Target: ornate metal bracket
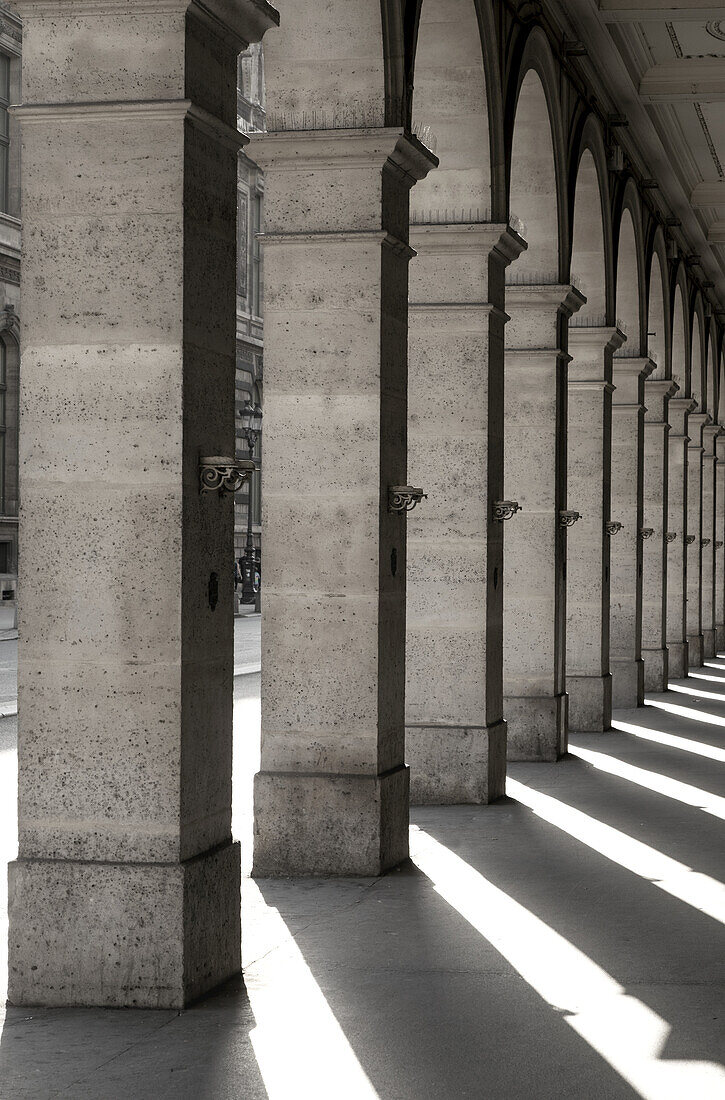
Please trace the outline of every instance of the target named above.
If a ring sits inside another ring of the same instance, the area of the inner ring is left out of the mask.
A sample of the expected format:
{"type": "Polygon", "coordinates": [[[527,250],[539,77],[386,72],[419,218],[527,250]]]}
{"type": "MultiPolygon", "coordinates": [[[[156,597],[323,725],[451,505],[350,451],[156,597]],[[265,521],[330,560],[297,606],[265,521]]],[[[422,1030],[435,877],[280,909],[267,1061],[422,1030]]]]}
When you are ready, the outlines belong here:
{"type": "Polygon", "coordinates": [[[721,540],[716,540],[715,545],[715,549],[720,549],[725,545],[723,541],[721,540]]]}
{"type": "Polygon", "coordinates": [[[654,528],[648,528],[641,528],[639,533],[641,540],[646,540],[650,538],[654,533],[654,528]]]}
{"type": "Polygon", "coordinates": [[[705,538],[701,539],[701,545],[704,549],[706,547],[710,544],[711,540],[708,538],[705,538]]]}
{"type": "Polygon", "coordinates": [[[423,499],[427,499],[427,495],[423,492],[422,488],[418,488],[410,486],[389,486],[388,493],[388,511],[395,513],[402,513],[411,511],[423,499]]]}
{"type": "Polygon", "coordinates": [[[517,501],[504,500],[502,501],[493,501],[493,519],[498,522],[503,522],[513,517],[517,512],[521,510],[519,503],[517,501]]]}
{"type": "Polygon", "coordinates": [[[560,526],[567,528],[572,526],[582,517],[580,512],[573,510],[561,510],[559,513],[559,522],[560,526]]]}
{"type": "Polygon", "coordinates": [[[250,459],[237,460],[220,456],[213,456],[200,458],[200,492],[217,492],[221,495],[237,492],[244,483],[257,468],[255,463],[250,459]]]}
{"type": "Polygon", "coordinates": [[[695,541],[695,536],[693,535],[688,535],[685,537],[685,541],[688,546],[693,544],[695,541]]]}
{"type": "Polygon", "coordinates": [[[677,537],[677,532],[667,532],[665,535],[665,540],[667,544],[671,543],[675,541],[677,537]]]}
{"type": "Polygon", "coordinates": [[[605,525],[605,529],[607,533],[611,536],[616,534],[623,529],[623,523],[616,521],[608,521],[605,525]]]}

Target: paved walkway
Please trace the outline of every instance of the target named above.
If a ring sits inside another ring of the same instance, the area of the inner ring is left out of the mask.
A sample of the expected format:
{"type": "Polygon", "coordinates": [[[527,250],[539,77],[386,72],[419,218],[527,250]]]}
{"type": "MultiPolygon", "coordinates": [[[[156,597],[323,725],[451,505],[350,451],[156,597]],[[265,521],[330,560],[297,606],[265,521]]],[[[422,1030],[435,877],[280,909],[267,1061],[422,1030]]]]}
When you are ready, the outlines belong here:
{"type": "MultiPolygon", "coordinates": [[[[641,710],[617,713],[612,734],[572,737],[571,756],[556,765],[512,765],[508,798],[491,807],[426,808],[413,811],[412,865],[378,880],[243,881],[245,979],[186,1012],[8,1009],[0,1041],[1,1100],[128,1100],[346,1100],[361,1097],[384,1100],[626,1100],[713,1100],[725,1097],[725,845],[725,660],[689,679],[641,710]]],[[[250,855],[250,778],[258,762],[259,676],[248,676],[235,682],[235,832],[250,855]]],[[[14,723],[0,721],[0,842],[5,859],[13,850],[14,723]]]]}

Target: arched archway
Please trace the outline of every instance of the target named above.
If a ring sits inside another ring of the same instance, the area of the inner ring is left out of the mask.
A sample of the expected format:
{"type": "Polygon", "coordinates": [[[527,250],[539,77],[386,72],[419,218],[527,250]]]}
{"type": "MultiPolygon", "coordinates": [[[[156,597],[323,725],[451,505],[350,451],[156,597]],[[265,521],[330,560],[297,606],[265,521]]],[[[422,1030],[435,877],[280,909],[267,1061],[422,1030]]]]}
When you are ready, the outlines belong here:
{"type": "Polygon", "coordinates": [[[644,686],[647,691],[666,691],[668,682],[668,652],[666,640],[667,543],[666,539],[668,515],[668,470],[669,402],[678,390],[670,378],[669,355],[669,310],[670,298],[666,250],[663,232],[658,228],[652,239],[646,301],[647,307],[645,330],[647,356],[654,368],[644,386],[643,502],[642,555],[642,655],[644,663],[644,686]]]}
{"type": "Polygon", "coordinates": [[[687,287],[684,271],[681,266],[676,274],[672,299],[671,346],[670,357],[672,380],[680,389],[669,401],[668,472],[667,572],[667,612],[666,631],[669,677],[674,678],[686,677],[688,670],[686,565],[687,561],[687,542],[688,418],[693,406],[689,392],[689,320],[686,307],[687,287]]]}
{"type": "Polygon", "coordinates": [[[611,536],[610,556],[611,570],[610,643],[613,707],[631,707],[641,705],[644,697],[644,669],[641,651],[642,637],[642,530],[643,505],[644,381],[653,368],[649,360],[642,356],[642,338],[644,267],[641,206],[636,188],[630,179],[624,189],[616,237],[616,314],[628,341],[615,355],[613,365],[612,446],[612,486],[611,519],[617,526],[611,536]]]}
{"type": "Polygon", "coordinates": [[[567,652],[566,685],[569,698],[569,720],[572,729],[598,732],[611,726],[611,677],[609,667],[609,541],[604,528],[609,519],[611,483],[611,406],[612,356],[624,338],[616,327],[608,324],[610,233],[606,159],[598,130],[590,120],[584,131],[586,143],[580,153],[574,187],[571,270],[581,281],[587,300],[569,324],[567,488],[568,504],[582,516],[567,533],[567,652]]]}
{"type": "Polygon", "coordinates": [[[560,515],[566,506],[566,330],[569,317],[582,303],[581,295],[558,281],[563,264],[558,242],[565,237],[560,221],[566,217],[561,113],[549,50],[544,38],[534,30],[527,40],[520,68],[512,79],[510,158],[510,210],[525,222],[522,231],[529,247],[508,272],[505,383],[505,498],[518,501],[522,511],[505,526],[506,566],[504,577],[504,690],[510,759],[556,759],[567,747],[567,722],[565,684],[565,532],[560,515]]]}
{"type": "Polygon", "coordinates": [[[707,477],[704,456],[705,430],[711,418],[706,411],[706,331],[701,297],[697,295],[693,303],[691,324],[690,381],[694,410],[688,418],[688,478],[687,583],[687,633],[690,665],[696,667],[702,664],[704,657],[704,645],[702,605],[703,593],[703,538],[708,537],[703,534],[703,491],[706,487],[707,477]]]}
{"type": "Polygon", "coordinates": [[[406,700],[406,757],[411,769],[411,798],[414,803],[485,802],[504,794],[505,738],[502,709],[501,646],[503,548],[501,526],[493,520],[492,501],[503,497],[502,474],[503,422],[503,270],[521,246],[505,222],[491,220],[491,208],[501,210],[495,166],[500,106],[488,100],[492,61],[481,33],[486,7],[471,0],[423,0],[419,10],[414,74],[413,119],[417,128],[428,125],[435,135],[439,168],[412,193],[410,239],[417,255],[411,266],[408,392],[408,464],[411,483],[425,485],[429,500],[408,517],[406,700]]]}

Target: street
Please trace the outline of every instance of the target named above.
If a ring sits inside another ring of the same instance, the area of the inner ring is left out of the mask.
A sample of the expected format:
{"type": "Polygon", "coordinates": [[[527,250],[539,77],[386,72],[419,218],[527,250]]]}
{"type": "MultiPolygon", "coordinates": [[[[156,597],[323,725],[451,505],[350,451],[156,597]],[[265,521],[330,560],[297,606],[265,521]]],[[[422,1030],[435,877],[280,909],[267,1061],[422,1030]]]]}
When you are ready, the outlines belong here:
{"type": "MultiPolygon", "coordinates": [[[[235,676],[242,676],[260,672],[261,615],[253,614],[235,618],[234,627],[235,648],[234,661],[235,676]]],[[[0,639],[0,717],[17,713],[17,674],[18,646],[17,637],[0,639]]]]}

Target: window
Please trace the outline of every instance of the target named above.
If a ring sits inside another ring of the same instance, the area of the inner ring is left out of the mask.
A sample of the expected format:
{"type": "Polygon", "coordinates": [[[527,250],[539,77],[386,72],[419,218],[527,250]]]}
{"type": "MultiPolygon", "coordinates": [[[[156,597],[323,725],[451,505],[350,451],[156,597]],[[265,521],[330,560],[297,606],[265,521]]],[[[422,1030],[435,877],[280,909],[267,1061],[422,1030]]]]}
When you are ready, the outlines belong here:
{"type": "Polygon", "coordinates": [[[8,212],[8,173],[9,151],[9,115],[8,111],[10,100],[10,58],[6,55],[0,53],[0,212],[8,212]]]}
{"type": "Polygon", "coordinates": [[[262,194],[257,192],[254,197],[252,205],[252,223],[251,227],[252,239],[251,243],[252,265],[252,291],[253,295],[252,312],[254,316],[260,317],[262,309],[263,276],[262,247],[258,236],[262,229],[262,194]]]}
{"type": "Polygon", "coordinates": [[[5,513],[5,479],[6,435],[6,408],[7,388],[6,365],[6,345],[0,339],[0,513],[5,513]]]}
{"type": "Polygon", "coordinates": [[[11,543],[6,541],[0,543],[0,574],[7,574],[11,572],[11,543]]]}

